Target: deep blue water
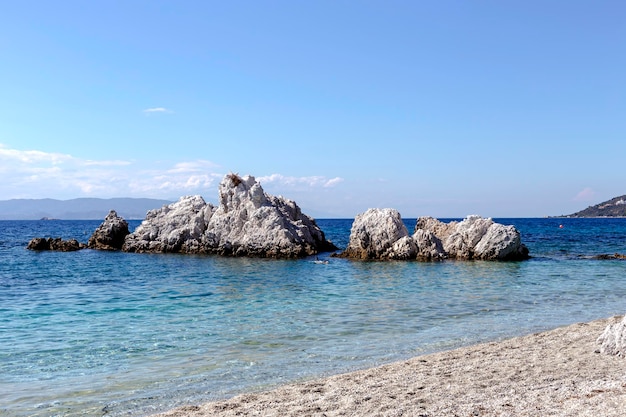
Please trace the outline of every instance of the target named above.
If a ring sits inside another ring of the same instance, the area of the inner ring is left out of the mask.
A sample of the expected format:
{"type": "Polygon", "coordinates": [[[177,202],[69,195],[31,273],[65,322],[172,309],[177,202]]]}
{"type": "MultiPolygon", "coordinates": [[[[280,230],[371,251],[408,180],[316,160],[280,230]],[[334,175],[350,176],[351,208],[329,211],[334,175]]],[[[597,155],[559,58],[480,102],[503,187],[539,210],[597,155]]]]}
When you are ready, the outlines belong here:
{"type": "MultiPolygon", "coordinates": [[[[331,258],[328,265],[315,264],[310,260],[280,260],[225,258],[210,256],[128,254],[87,250],[72,253],[34,252],[24,249],[32,237],[46,236],[72,238],[85,242],[101,221],[0,221],[0,416],[90,415],[145,415],[184,404],[217,399],[252,390],[264,389],[288,382],[362,368],[430,352],[626,313],[626,261],[591,259],[596,254],[626,253],[626,219],[495,219],[516,226],[534,258],[524,262],[360,262],[331,258]]],[[[347,244],[352,220],[318,220],[319,225],[340,248],[347,244]]],[[[411,233],[416,221],[406,220],[411,233]]]]}

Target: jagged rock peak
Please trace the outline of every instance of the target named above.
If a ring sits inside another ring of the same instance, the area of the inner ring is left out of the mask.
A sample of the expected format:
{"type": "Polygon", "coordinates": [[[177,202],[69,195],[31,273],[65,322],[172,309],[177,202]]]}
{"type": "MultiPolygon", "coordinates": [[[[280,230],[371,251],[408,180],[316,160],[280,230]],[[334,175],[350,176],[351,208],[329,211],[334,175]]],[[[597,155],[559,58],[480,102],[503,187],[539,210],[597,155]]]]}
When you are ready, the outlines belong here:
{"type": "Polygon", "coordinates": [[[118,250],[122,249],[126,236],[130,233],[129,230],[127,221],[120,217],[115,210],[110,210],[103,222],[94,232],[89,239],[87,246],[92,249],[109,250],[118,250]]]}
{"type": "Polygon", "coordinates": [[[238,174],[232,173],[228,173],[221,182],[218,189],[220,207],[223,211],[238,210],[242,205],[247,205],[246,209],[250,209],[257,208],[268,203],[266,195],[259,182],[256,181],[255,177],[248,175],[242,178],[238,174]]]}

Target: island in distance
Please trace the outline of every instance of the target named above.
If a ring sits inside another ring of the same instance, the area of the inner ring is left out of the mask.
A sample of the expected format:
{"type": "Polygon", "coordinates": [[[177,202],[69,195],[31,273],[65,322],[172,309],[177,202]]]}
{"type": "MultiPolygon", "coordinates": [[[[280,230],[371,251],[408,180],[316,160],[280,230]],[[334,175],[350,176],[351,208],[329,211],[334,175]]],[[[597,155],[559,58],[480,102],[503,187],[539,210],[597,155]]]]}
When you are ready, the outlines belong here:
{"type": "Polygon", "coordinates": [[[104,218],[111,209],[115,208],[119,215],[127,219],[143,219],[148,211],[173,202],[168,200],[143,198],[113,198],[109,199],[95,198],[78,198],[66,200],[47,199],[14,199],[0,201],[0,220],[95,220],[104,218]]]}
{"type": "Polygon", "coordinates": [[[569,215],[555,216],[558,217],[581,218],[606,217],[626,217],[626,195],[621,195],[623,196],[616,197],[606,201],[569,215]]]}

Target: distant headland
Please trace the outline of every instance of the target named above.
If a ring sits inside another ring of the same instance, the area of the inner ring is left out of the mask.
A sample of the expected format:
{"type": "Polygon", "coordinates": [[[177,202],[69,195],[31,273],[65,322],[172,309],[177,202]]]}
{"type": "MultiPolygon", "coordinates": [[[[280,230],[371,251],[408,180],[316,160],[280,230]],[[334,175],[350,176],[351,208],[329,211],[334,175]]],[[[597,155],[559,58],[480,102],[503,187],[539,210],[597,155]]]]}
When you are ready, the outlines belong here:
{"type": "Polygon", "coordinates": [[[558,217],[587,218],[598,217],[626,217],[626,195],[621,195],[623,196],[616,197],[609,200],[587,208],[578,212],[568,215],[554,216],[558,217]]]}

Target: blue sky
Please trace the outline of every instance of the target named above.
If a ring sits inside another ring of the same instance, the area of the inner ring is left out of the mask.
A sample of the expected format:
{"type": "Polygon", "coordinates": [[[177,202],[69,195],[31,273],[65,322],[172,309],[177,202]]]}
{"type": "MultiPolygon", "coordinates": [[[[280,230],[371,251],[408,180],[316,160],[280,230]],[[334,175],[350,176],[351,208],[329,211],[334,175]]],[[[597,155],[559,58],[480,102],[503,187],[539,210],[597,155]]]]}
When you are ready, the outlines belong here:
{"type": "Polygon", "coordinates": [[[371,207],[394,207],[405,216],[461,217],[472,213],[490,217],[536,217],[571,213],[626,192],[626,3],[617,1],[285,1],[29,1],[3,2],[0,13],[0,198],[148,197],[173,199],[197,193],[216,203],[218,181],[229,172],[255,175],[268,193],[290,197],[308,214],[318,217],[351,217],[371,207]]]}

